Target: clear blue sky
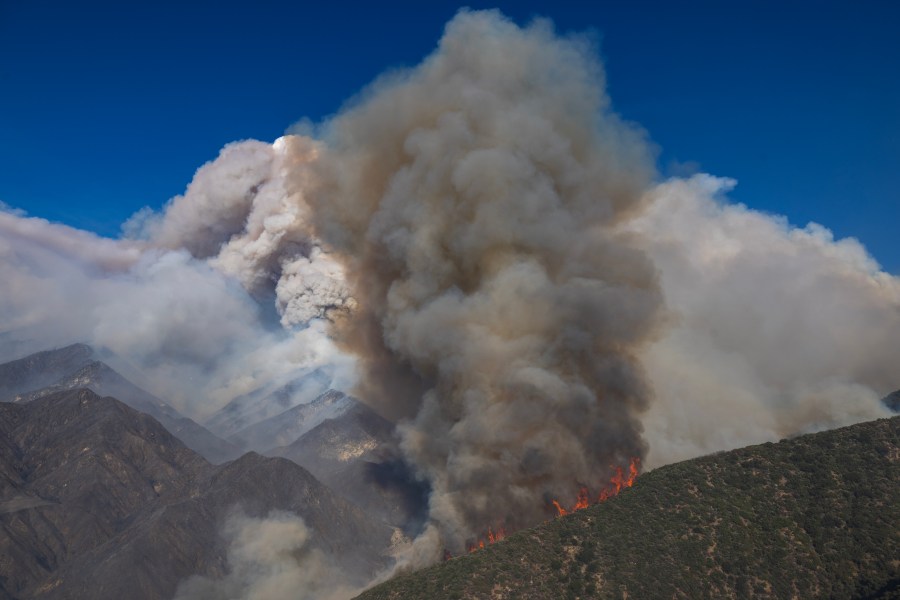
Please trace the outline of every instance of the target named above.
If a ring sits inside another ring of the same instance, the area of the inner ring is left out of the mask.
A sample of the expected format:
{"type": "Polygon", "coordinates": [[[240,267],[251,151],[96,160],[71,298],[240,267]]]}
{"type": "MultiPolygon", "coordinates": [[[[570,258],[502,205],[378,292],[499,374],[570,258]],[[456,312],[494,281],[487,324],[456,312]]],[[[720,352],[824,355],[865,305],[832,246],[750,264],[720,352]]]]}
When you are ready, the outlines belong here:
{"type": "MultiPolygon", "coordinates": [[[[216,156],[222,144],[247,137],[271,141],[300,118],[322,119],[386,68],[413,65],[433,49],[445,24],[462,4],[440,0],[409,2],[169,2],[0,0],[0,199],[28,213],[115,236],[122,221],[143,205],[158,207],[185,187],[197,167],[216,156]]],[[[787,215],[794,225],[816,220],[843,236],[857,236],[887,269],[900,273],[900,249],[895,243],[900,213],[900,1],[750,1],[556,2],[468,2],[471,8],[497,7],[522,24],[536,14],[552,18],[560,31],[594,31],[600,41],[614,106],[623,116],[644,126],[660,149],[659,168],[663,175],[693,168],[740,180],[732,198],[756,208],[787,215]]]]}

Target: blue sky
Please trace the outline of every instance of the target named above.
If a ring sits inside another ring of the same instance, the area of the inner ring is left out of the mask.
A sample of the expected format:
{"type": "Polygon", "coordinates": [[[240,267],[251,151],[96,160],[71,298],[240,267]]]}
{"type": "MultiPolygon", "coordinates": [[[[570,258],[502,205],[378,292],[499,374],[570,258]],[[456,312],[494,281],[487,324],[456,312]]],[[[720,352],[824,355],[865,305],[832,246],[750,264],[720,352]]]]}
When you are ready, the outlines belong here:
{"type": "MultiPolygon", "coordinates": [[[[229,141],[248,138],[272,140],[300,118],[320,121],[385,69],[414,65],[433,49],[445,24],[462,4],[454,2],[320,3],[260,1],[242,4],[223,2],[63,2],[3,0],[0,11],[0,200],[30,214],[115,236],[122,221],[143,205],[158,207],[185,188],[195,170],[229,141]]],[[[894,242],[900,209],[900,3],[891,1],[831,2],[764,1],[558,2],[468,2],[471,8],[497,7],[521,24],[538,14],[553,19],[559,31],[591,31],[607,68],[610,95],[619,114],[642,125],[659,148],[659,169],[662,176],[700,170],[740,181],[731,197],[752,207],[787,216],[794,225],[818,221],[840,236],[857,236],[889,271],[900,273],[900,252],[894,242]]]]}

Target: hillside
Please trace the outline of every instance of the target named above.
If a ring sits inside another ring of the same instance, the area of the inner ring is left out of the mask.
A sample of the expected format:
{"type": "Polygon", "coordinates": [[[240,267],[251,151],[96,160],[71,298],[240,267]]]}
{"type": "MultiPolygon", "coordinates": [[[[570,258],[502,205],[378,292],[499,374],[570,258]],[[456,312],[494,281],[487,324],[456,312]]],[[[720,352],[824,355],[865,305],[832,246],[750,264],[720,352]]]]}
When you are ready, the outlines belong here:
{"type": "Polygon", "coordinates": [[[900,598],[900,416],[710,456],[662,467],[638,478],[635,486],[606,502],[516,534],[488,548],[382,584],[359,596],[360,600],[496,598],[542,599],[571,598],[842,598],[875,599],[900,598]]]}
{"type": "Polygon", "coordinates": [[[366,578],[387,565],[380,551],[388,546],[393,532],[332,492],[301,467],[287,460],[250,453],[223,465],[213,466],[170,434],[160,423],[112,398],[102,398],[87,389],[60,392],[22,404],[0,403],[0,598],[76,598],[154,600],[172,597],[178,584],[193,574],[220,577],[225,569],[227,548],[222,537],[222,524],[237,507],[249,516],[261,517],[278,510],[301,516],[311,532],[311,546],[324,552],[338,566],[366,578]]]}

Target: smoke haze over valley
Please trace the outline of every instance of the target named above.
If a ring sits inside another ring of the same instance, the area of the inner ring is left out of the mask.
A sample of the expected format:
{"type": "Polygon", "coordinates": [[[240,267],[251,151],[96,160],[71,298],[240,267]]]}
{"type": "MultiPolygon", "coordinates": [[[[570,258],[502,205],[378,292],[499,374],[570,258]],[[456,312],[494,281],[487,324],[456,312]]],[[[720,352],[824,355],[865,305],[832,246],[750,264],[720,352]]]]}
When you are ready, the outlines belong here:
{"type": "MultiPolygon", "coordinates": [[[[728,200],[737,182],[720,173],[665,178],[657,172],[651,135],[617,115],[592,38],[557,33],[547,19],[518,25],[497,11],[460,11],[447,25],[435,50],[416,67],[387,72],[324,122],[295,127],[275,141],[236,140],[198,170],[184,192],[159,208],[134,213],[115,240],[0,206],[0,363],[73,344],[86,344],[47,367],[19,361],[0,373],[0,400],[29,404],[83,386],[152,415],[189,447],[214,463],[251,451],[290,458],[359,507],[373,506],[371,544],[383,553],[347,578],[332,564],[317,533],[327,528],[260,500],[254,513],[220,511],[218,565],[184,581],[175,598],[347,598],[380,571],[429,565],[494,533],[530,527],[554,516],[553,501],[575,505],[581,487],[595,496],[632,464],[648,469],[707,454],[892,415],[882,398],[900,387],[900,278],[885,271],[857,239],[836,239],[825,224],[792,225],[787,219],[728,200]]],[[[208,479],[229,467],[198,466],[200,457],[182,459],[208,479]]]]}

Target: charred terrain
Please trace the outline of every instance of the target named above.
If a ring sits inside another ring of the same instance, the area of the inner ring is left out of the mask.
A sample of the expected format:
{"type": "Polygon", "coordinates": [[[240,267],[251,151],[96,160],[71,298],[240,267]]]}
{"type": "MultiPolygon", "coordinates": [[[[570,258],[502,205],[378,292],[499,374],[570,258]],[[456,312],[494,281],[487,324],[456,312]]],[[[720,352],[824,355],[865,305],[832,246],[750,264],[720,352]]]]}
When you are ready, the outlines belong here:
{"type": "Polygon", "coordinates": [[[360,600],[496,598],[544,599],[575,598],[826,598],[900,599],[900,416],[714,455],[662,467],[638,478],[634,486],[606,502],[516,534],[485,549],[382,584],[359,596],[360,600]]]}

